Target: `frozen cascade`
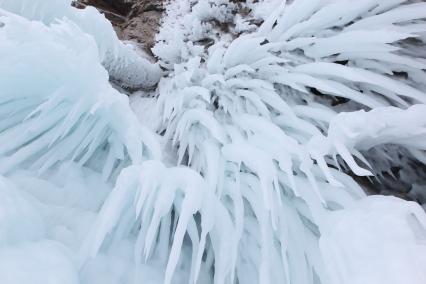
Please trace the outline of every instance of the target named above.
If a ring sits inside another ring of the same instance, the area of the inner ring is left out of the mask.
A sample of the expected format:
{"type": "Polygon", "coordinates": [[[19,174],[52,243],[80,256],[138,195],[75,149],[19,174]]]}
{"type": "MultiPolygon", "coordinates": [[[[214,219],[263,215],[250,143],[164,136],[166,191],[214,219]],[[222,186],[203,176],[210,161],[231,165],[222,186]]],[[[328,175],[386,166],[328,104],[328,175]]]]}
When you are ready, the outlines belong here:
{"type": "Polygon", "coordinates": [[[17,284],[91,284],[168,283],[409,284],[426,284],[426,215],[420,204],[393,197],[366,195],[360,181],[377,178],[391,167],[405,167],[405,160],[388,153],[392,149],[421,165],[426,165],[426,53],[426,2],[408,0],[302,0],[284,1],[176,0],[167,2],[165,16],[153,51],[159,61],[155,64],[143,59],[133,47],[119,41],[110,23],[93,8],[79,10],[72,7],[69,0],[0,0],[0,228],[0,283],[17,284]],[[142,92],[128,97],[110,86],[110,79],[129,89],[150,89],[151,97],[142,92]],[[368,154],[375,150],[374,163],[368,154]]]}

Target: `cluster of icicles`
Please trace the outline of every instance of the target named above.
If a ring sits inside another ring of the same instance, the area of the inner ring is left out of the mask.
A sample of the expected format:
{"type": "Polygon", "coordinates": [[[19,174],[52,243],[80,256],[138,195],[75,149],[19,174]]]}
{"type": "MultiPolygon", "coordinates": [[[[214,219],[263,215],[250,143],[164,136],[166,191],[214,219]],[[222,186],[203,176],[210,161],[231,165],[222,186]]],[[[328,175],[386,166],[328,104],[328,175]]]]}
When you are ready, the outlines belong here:
{"type": "MultiPolygon", "coordinates": [[[[189,283],[345,283],[343,273],[325,259],[321,236],[333,226],[330,216],[351,206],[366,196],[348,172],[358,176],[370,176],[374,171],[362,152],[386,144],[395,144],[408,149],[419,162],[426,162],[426,73],[426,60],[416,57],[418,47],[426,45],[426,3],[409,3],[403,0],[322,1],[310,0],[281,1],[256,31],[227,42],[218,42],[206,51],[207,58],[188,54],[163,78],[158,66],[140,58],[135,51],[118,40],[109,23],[93,9],[77,10],[69,5],[69,1],[0,0],[0,157],[0,173],[5,175],[18,168],[26,168],[41,172],[70,161],[100,172],[115,185],[80,251],[81,264],[118,240],[129,238],[135,241],[135,263],[159,262],[165,265],[164,284],[172,283],[178,266],[186,268],[189,283]],[[150,86],[159,81],[155,104],[159,127],[155,130],[142,126],[130,109],[128,98],[111,87],[107,80],[112,76],[125,85],[150,86]],[[325,103],[327,96],[344,98],[350,101],[347,112],[340,112],[325,103]],[[402,80],[397,73],[406,75],[402,80]]],[[[425,229],[426,217],[417,205],[402,203],[425,229]]],[[[135,283],[143,283],[143,275],[135,275],[135,283]]]]}

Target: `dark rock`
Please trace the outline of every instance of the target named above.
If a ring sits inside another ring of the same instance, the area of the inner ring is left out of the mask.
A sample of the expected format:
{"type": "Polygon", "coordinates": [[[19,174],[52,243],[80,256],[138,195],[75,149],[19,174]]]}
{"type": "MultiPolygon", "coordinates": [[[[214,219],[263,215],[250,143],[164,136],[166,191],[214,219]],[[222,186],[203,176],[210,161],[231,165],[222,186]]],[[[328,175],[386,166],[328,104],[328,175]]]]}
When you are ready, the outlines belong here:
{"type": "Polygon", "coordinates": [[[163,2],[165,0],[79,0],[72,4],[79,8],[83,8],[88,5],[96,7],[101,12],[110,20],[117,32],[120,39],[133,41],[139,44],[147,53],[151,54],[150,50],[153,46],[155,42],[155,36],[159,30],[161,17],[164,11],[163,2]]]}

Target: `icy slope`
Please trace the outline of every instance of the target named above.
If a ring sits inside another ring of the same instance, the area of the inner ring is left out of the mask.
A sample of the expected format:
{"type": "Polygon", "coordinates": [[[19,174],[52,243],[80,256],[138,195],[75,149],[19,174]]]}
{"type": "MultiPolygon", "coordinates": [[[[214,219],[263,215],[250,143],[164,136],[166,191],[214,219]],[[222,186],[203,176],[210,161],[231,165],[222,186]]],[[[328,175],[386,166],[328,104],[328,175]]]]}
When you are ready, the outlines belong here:
{"type": "Polygon", "coordinates": [[[426,4],[418,1],[342,0],[247,1],[241,2],[222,0],[170,1],[154,50],[164,71],[162,78],[157,66],[139,57],[136,51],[118,41],[109,23],[93,9],[78,10],[71,7],[69,1],[0,0],[0,218],[0,283],[112,283],[167,283],[420,284],[426,283],[426,214],[417,203],[381,196],[367,197],[360,184],[364,177],[375,178],[389,167],[405,165],[404,160],[387,154],[389,147],[422,165],[426,163],[425,76],[426,62],[421,48],[425,46],[426,4]],[[159,81],[157,89],[143,98],[132,97],[132,109],[127,97],[110,87],[110,76],[128,87],[150,87],[159,81]]]}

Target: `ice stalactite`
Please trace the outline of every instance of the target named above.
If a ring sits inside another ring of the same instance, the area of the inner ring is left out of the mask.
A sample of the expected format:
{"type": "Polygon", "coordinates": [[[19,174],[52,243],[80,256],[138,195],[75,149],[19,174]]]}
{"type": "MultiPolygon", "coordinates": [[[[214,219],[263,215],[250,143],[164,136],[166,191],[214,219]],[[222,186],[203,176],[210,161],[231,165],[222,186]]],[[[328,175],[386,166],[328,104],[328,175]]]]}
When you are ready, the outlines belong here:
{"type": "Polygon", "coordinates": [[[23,18],[3,11],[0,18],[4,26],[0,32],[1,71],[0,86],[1,90],[0,101],[0,109],[2,116],[0,140],[2,144],[0,173],[4,174],[20,167],[32,167],[41,173],[60,162],[67,161],[77,161],[81,166],[88,165],[101,170],[106,178],[129,164],[140,164],[143,156],[147,158],[159,157],[161,153],[153,134],[140,125],[128,106],[128,98],[111,87],[108,82],[108,72],[100,65],[98,48],[94,40],[81,31],[78,26],[66,19],[53,23],[49,27],[37,22],[31,22],[23,18]]]}

